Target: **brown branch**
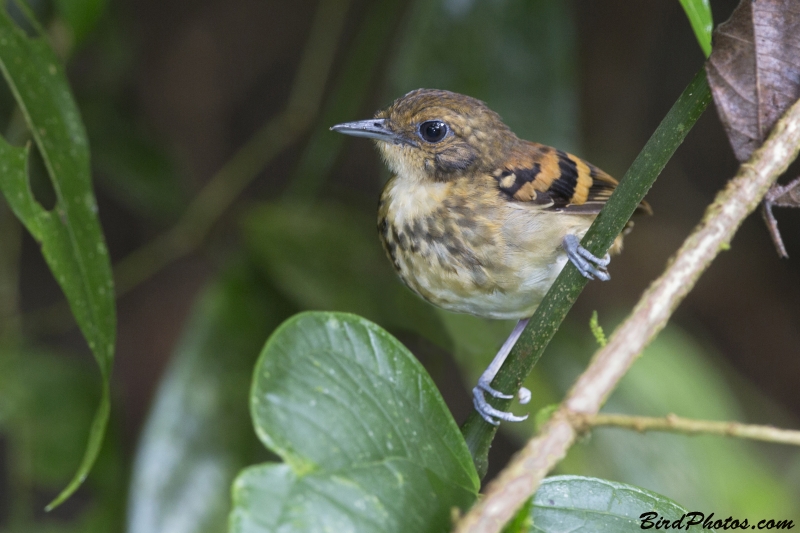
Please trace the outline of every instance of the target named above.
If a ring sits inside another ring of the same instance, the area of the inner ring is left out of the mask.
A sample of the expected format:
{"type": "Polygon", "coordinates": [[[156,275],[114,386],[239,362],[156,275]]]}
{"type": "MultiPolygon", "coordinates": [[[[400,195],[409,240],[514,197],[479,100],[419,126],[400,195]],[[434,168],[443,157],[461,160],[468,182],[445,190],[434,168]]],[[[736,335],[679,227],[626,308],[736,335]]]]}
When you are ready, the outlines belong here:
{"type": "Polygon", "coordinates": [[[605,346],[596,353],[586,371],[582,374],[558,409],[536,437],[530,440],[488,487],[485,495],[456,526],[456,533],[498,533],[524,502],[534,494],[543,478],[566,454],[578,434],[574,419],[578,414],[592,415],[596,413],[642,351],[664,326],[674,310],[717,254],[727,246],[745,217],[755,209],[770,187],[794,159],[800,147],[800,102],[796,102],[783,116],[761,148],[755,151],[706,211],[703,219],[670,262],[665,271],[646,291],[626,321],[618,327],[605,346]]]}
{"type": "Polygon", "coordinates": [[[710,434],[756,440],[768,442],[800,446],[800,431],[776,428],[771,426],[746,424],[735,422],[712,421],[683,418],[671,413],[665,417],[650,417],[619,414],[585,414],[579,413],[574,416],[572,420],[573,425],[579,433],[586,431],[593,427],[604,426],[611,426],[636,430],[640,432],[653,431],[660,431],[673,432],[693,435],[698,434],[710,434]]]}

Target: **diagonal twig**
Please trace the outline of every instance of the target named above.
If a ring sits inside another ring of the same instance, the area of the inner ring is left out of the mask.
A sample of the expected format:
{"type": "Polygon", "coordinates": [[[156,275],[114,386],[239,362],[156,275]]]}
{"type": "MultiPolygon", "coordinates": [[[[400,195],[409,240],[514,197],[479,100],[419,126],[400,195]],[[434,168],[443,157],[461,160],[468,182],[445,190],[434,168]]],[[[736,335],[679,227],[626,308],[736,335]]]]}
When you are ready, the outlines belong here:
{"type": "MultiPolygon", "coordinates": [[[[582,245],[599,257],[603,256],[624,227],[659,174],[707,106],[711,98],[710,90],[706,80],[705,70],[701,69],[695,76],[662,121],[623,177],[614,193],[582,240],[582,245]]],[[[498,390],[517,390],[525,377],[529,374],[588,281],[569,261],[535,312],[493,383],[498,390]]],[[[486,474],[488,449],[498,427],[489,424],[473,411],[461,428],[480,477],[486,474]]],[[[490,399],[494,406],[506,411],[510,401],[490,399]]]]}
{"type": "Polygon", "coordinates": [[[800,431],[784,429],[764,425],[744,424],[739,422],[699,420],[680,417],[674,414],[670,414],[665,417],[652,417],[602,413],[596,414],[584,414],[580,413],[574,415],[572,421],[579,433],[583,432],[595,427],[607,426],[631,429],[641,432],[653,431],[672,432],[691,435],[704,434],[709,434],[734,437],[776,443],[800,446],[800,431]]]}
{"type": "Polygon", "coordinates": [[[794,104],[778,122],[766,141],[739,170],[708,208],[701,222],[671,260],[664,273],[647,289],[629,317],[617,328],[605,347],[599,350],[560,406],[538,435],[529,441],[494,481],[488,485],[486,494],[457,525],[456,533],[496,533],[535,492],[544,476],[565,456],[578,434],[574,419],[576,414],[592,415],[596,413],[644,348],[665,325],[674,310],[692,288],[699,277],[720,251],[725,249],[745,217],[753,211],[772,185],[794,159],[800,147],[800,101],[794,104]]]}

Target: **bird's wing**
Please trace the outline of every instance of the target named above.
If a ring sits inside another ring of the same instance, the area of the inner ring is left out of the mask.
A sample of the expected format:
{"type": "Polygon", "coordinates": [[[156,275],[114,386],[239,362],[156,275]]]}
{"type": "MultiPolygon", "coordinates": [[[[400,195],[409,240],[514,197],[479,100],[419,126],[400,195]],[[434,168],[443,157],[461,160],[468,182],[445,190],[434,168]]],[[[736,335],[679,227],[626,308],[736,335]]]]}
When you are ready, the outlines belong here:
{"type": "MultiPolygon", "coordinates": [[[[571,154],[540,144],[527,142],[518,148],[505,165],[491,173],[500,190],[512,201],[531,202],[548,209],[565,212],[592,214],[598,213],[611,195],[618,182],[613,178],[595,166],[571,154]]],[[[639,210],[649,211],[649,206],[643,202],[639,210]]]]}

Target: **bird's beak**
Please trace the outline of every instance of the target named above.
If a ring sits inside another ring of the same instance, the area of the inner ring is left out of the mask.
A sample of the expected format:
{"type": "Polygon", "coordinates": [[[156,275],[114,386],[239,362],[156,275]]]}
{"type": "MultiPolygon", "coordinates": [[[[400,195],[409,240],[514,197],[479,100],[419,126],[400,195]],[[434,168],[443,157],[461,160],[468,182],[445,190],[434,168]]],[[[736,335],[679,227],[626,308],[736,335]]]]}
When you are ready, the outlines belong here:
{"type": "Polygon", "coordinates": [[[343,123],[332,126],[329,130],[352,136],[371,138],[387,142],[396,142],[398,139],[398,135],[389,129],[386,123],[386,119],[372,119],[366,120],[343,123]]]}

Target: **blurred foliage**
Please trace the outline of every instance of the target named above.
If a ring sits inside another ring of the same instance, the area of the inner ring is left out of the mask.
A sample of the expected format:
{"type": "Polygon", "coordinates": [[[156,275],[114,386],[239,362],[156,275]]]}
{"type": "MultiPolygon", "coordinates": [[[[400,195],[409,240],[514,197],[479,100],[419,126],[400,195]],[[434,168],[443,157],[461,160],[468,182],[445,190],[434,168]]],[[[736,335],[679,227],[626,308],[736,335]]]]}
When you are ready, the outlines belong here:
{"type": "Polygon", "coordinates": [[[286,193],[289,197],[306,198],[316,196],[330,173],[347,139],[341,135],[332,135],[328,129],[331,125],[351,120],[361,109],[393,33],[386,30],[401,13],[403,4],[400,0],[385,0],[370,3],[358,32],[347,51],[345,63],[340,69],[319,120],[306,146],[288,185],[286,193]]]}
{"type": "Polygon", "coordinates": [[[207,289],[196,305],[161,383],[139,445],[133,471],[127,516],[129,533],[195,533],[224,531],[230,510],[230,485],[241,469],[265,456],[252,431],[247,404],[254,363],[265,338],[293,308],[257,276],[247,264],[236,263],[225,271],[216,284],[207,289]]]}
{"type": "Polygon", "coordinates": [[[82,101],[82,110],[91,134],[92,147],[94,151],[93,166],[98,174],[103,190],[113,197],[132,212],[159,225],[174,220],[186,205],[185,194],[178,181],[173,162],[158,143],[135,123],[132,118],[120,115],[110,102],[104,100],[82,101]]]}
{"type": "MultiPolygon", "coordinates": [[[[130,83],[135,75],[136,59],[133,39],[128,28],[114,16],[108,15],[101,26],[92,34],[92,50],[96,57],[94,67],[78,80],[79,84],[76,88],[76,97],[87,130],[92,151],[92,165],[97,185],[108,195],[146,224],[160,226],[167,222],[174,222],[187,205],[187,193],[182,186],[175,163],[171,158],[163,139],[156,135],[153,127],[143,123],[138,110],[130,106],[130,83]]],[[[87,3],[102,2],[107,0],[87,0],[87,3]]]]}
{"type": "Polygon", "coordinates": [[[84,486],[64,506],[49,514],[43,512],[43,508],[63,487],[64,480],[70,477],[84,452],[88,432],[99,396],[96,390],[96,377],[89,365],[64,355],[5,347],[0,350],[0,424],[2,457],[6,473],[0,481],[4,515],[0,530],[10,533],[32,533],[105,532],[121,529],[124,511],[125,479],[126,468],[114,423],[110,427],[105,446],[84,486]]]}
{"type": "Polygon", "coordinates": [[[375,234],[375,222],[355,211],[335,204],[313,204],[282,203],[256,206],[245,216],[243,226],[246,246],[276,288],[302,309],[334,310],[351,312],[383,324],[387,327],[417,332],[445,348],[450,348],[450,342],[442,328],[436,311],[405,288],[397,278],[385,258],[375,234]]]}
{"type": "Polygon", "coordinates": [[[517,1],[439,0],[415,2],[405,25],[397,53],[388,70],[390,97],[394,98],[420,87],[445,89],[463,93],[487,101],[517,135],[578,153],[578,111],[577,38],[569,3],[550,0],[517,1]]]}
{"type": "MultiPolygon", "coordinates": [[[[424,303],[397,281],[375,235],[375,214],[344,204],[319,199],[328,175],[341,158],[345,139],[326,132],[329,124],[370,114],[375,83],[382,85],[379,106],[416,87],[439,87],[469,94],[490,102],[518,135],[579,153],[577,32],[572,4],[555,0],[417,0],[367,3],[349,23],[357,26],[338,52],[338,74],[330,85],[314,130],[297,145],[287,190],[293,201],[246,203],[234,239],[211,238],[209,248],[249,256],[221,271],[194,309],[159,388],[139,444],[125,509],[126,449],[112,429],[86,485],[54,515],[40,512],[70,475],[84,448],[97,396],[95,379],[84,363],[64,353],[47,353],[5,340],[0,355],[0,445],[9,474],[0,480],[0,530],[9,532],[118,531],[141,532],[221,531],[231,508],[230,483],[243,466],[264,460],[265,450],[254,437],[247,402],[253,363],[266,336],[294,311],[306,309],[355,312],[395,333],[424,338],[453,354],[470,388],[510,329],[512,324],[447,313],[424,303]]],[[[336,429],[351,437],[364,437],[363,417],[388,417],[377,424],[388,432],[439,419],[438,436],[451,434],[454,424],[428,378],[401,344],[380,334],[390,353],[401,358],[405,378],[425,389],[420,398],[436,406],[413,418],[389,411],[395,388],[375,386],[369,402],[344,386],[335,402],[309,359],[274,353],[292,379],[278,381],[259,372],[253,396],[283,409],[254,409],[256,428],[264,443],[288,462],[245,469],[234,486],[234,531],[257,531],[275,507],[321,503],[329,509],[349,496],[373,511],[375,486],[400,478],[418,488],[413,501],[392,500],[391,517],[423,523],[423,507],[446,523],[442,502],[424,493],[433,486],[463,503],[473,498],[476,486],[459,482],[460,496],[444,490],[449,473],[432,474],[414,461],[384,460],[384,471],[354,468],[355,462],[333,476],[329,464],[313,452],[330,448],[332,436],[314,426],[327,427],[332,419],[350,421],[336,429]],[[302,407],[303,416],[288,416],[288,405],[302,407]],[[316,489],[318,500],[302,500],[308,488],[316,489]]],[[[60,54],[92,47],[95,69],[75,69],[75,93],[93,150],[93,167],[103,192],[144,227],[161,226],[178,218],[188,201],[172,151],[129,101],[140,52],[129,36],[130,24],[105,0],[32,1],[60,54]],[[57,37],[64,27],[68,33],[66,44],[57,37]]],[[[726,439],[597,429],[571,452],[559,471],[608,478],[641,486],[697,508],[748,516],[789,516],[800,497],[800,454],[773,454],[768,446],[726,439]]],[[[610,411],[650,415],[676,414],[714,419],[747,419],[742,404],[763,396],[720,370],[710,348],[672,327],[656,340],[607,404],[610,411]]],[[[583,323],[563,328],[526,384],[534,392],[530,412],[559,401],[596,346],[583,323]]],[[[30,157],[33,196],[62,201],[47,183],[47,146],[30,157]]],[[[39,42],[28,68],[41,68],[31,80],[54,67],[62,86],[60,105],[75,108],[61,70],[49,51],[39,42]]],[[[0,93],[0,117],[10,117],[5,134],[11,144],[22,144],[27,137],[25,120],[14,119],[14,94],[0,93]]],[[[707,2],[681,0],[703,49],[711,18],[707,2]]],[[[503,428],[515,439],[529,436],[533,421],[503,428]]],[[[610,481],[581,479],[573,485],[599,483],[616,490],[645,493],[610,481]]],[[[23,151],[10,145],[7,155],[16,155],[19,183],[24,183],[23,151]]],[[[315,361],[336,370],[343,361],[324,351],[315,361]]],[[[63,123],[85,145],[78,118],[63,123]]],[[[357,514],[350,500],[335,511],[352,520],[357,514]]],[[[558,487],[558,478],[545,482],[536,502],[558,487]]],[[[354,376],[371,385],[384,383],[367,373],[354,376]]],[[[537,521],[543,507],[535,502],[529,509],[537,521]]],[[[524,530],[527,518],[521,515],[515,530],[524,530]]],[[[296,338],[309,339],[311,325],[296,338]]],[[[19,17],[27,32],[36,29],[19,17]]],[[[348,371],[364,370],[353,362],[348,371]]]]}
{"type": "Polygon", "coordinates": [[[77,45],[82,43],[94,28],[104,13],[109,0],[55,0],[55,6],[63,20],[67,25],[70,31],[70,36],[73,43],[77,45]]]}

